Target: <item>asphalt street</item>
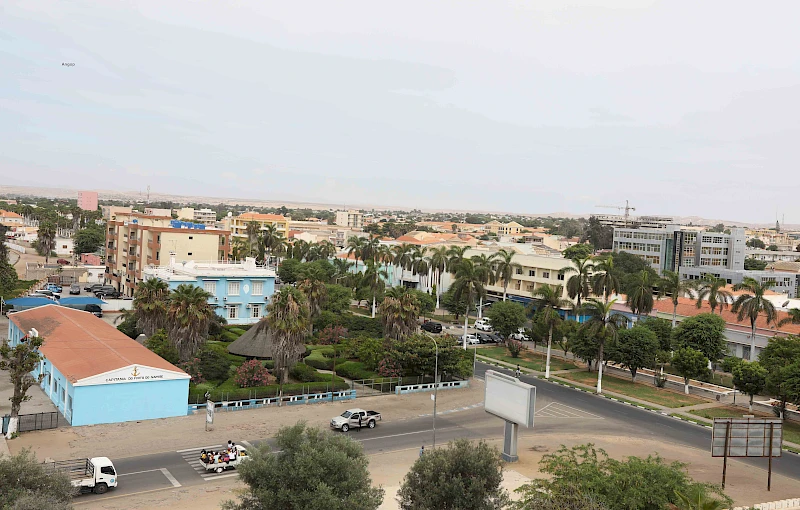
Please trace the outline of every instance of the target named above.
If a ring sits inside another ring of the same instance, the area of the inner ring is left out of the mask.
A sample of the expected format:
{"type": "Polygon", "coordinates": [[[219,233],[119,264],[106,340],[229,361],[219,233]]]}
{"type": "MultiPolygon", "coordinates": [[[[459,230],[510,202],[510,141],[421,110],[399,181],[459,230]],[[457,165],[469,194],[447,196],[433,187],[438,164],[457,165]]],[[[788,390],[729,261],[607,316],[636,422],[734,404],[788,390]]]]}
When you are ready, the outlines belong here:
{"type": "MultiPolygon", "coordinates": [[[[706,450],[710,448],[711,430],[655,413],[524,375],[521,379],[538,387],[534,429],[520,430],[523,437],[546,433],[584,434],[587,442],[592,442],[592,437],[609,435],[656,439],[706,450]]],[[[221,473],[206,472],[199,460],[200,449],[221,449],[222,445],[199,444],[194,448],[180,451],[155,453],[135,457],[112,459],[118,471],[119,487],[101,496],[90,494],[82,498],[108,498],[176,487],[200,484],[219,478],[237,476],[234,470],[221,473]]],[[[432,414],[395,422],[382,422],[374,429],[352,430],[348,433],[352,438],[361,442],[368,454],[429,446],[433,443],[432,414]]],[[[453,439],[464,437],[472,439],[502,437],[503,421],[488,414],[480,406],[458,411],[441,410],[436,419],[436,442],[441,445],[453,439]]],[[[784,456],[773,460],[774,473],[800,479],[800,456],[784,452],[784,456]]],[[[233,438],[233,440],[248,448],[253,448],[269,438],[233,438]]],[[[510,372],[477,362],[475,376],[482,377],[487,369],[510,372]]],[[[328,409],[320,408],[321,412],[317,425],[327,427],[331,416],[326,415],[328,409]]],[[[764,469],[767,460],[755,458],[746,462],[764,469]]]]}

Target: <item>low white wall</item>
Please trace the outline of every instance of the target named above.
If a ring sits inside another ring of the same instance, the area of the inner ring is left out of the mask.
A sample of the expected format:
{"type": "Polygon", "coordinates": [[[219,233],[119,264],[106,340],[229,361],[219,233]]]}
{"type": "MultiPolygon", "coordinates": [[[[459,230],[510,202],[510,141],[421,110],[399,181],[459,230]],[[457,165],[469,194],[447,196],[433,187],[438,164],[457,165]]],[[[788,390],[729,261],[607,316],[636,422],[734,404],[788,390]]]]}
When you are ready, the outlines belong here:
{"type": "Polygon", "coordinates": [[[20,245],[13,243],[9,242],[5,242],[5,245],[9,247],[11,249],[17,252],[24,254],[26,253],[26,248],[20,245]]]}
{"type": "Polygon", "coordinates": [[[133,308],[133,299],[107,299],[104,304],[100,305],[102,310],[105,312],[115,312],[125,310],[129,310],[133,308]]]}

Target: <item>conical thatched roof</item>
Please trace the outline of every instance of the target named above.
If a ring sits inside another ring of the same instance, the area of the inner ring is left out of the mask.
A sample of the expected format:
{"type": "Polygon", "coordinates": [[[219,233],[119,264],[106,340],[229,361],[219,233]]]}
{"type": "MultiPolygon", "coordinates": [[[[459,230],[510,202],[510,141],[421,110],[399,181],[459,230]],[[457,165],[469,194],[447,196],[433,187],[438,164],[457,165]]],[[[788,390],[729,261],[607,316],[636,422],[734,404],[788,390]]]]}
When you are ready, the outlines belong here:
{"type": "Polygon", "coordinates": [[[245,332],[245,333],[228,346],[228,351],[233,354],[253,358],[272,359],[272,345],[273,343],[266,326],[266,319],[264,318],[245,332]]]}

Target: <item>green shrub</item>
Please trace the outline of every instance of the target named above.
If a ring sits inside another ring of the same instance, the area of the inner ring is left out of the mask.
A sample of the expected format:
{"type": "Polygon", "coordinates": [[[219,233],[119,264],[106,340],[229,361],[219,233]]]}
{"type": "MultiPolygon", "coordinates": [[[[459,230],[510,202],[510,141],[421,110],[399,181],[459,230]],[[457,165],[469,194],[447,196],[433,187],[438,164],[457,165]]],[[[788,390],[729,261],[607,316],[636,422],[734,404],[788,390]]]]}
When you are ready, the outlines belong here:
{"type": "Polygon", "coordinates": [[[275,364],[274,360],[266,360],[263,362],[265,367],[271,370],[274,369],[275,365],[275,364]]]}
{"type": "Polygon", "coordinates": [[[225,330],[227,331],[223,331],[221,335],[219,335],[219,339],[222,341],[227,342],[232,342],[238,339],[239,337],[240,336],[235,333],[230,331],[225,330]]]}
{"type": "Polygon", "coordinates": [[[229,377],[231,366],[231,362],[229,355],[221,353],[214,349],[207,346],[199,353],[198,358],[199,359],[198,368],[204,379],[209,380],[225,380],[229,377]]]}
{"type": "Polygon", "coordinates": [[[297,363],[290,371],[290,376],[294,379],[301,382],[319,382],[321,381],[330,380],[330,376],[326,376],[325,374],[321,374],[309,365],[302,363],[297,363]]]}
{"type": "MultiPolygon", "coordinates": [[[[244,388],[236,388],[234,384],[226,385],[210,390],[205,383],[191,388],[188,401],[192,403],[205,402],[204,394],[208,390],[211,394],[211,400],[215,401],[230,400],[240,400],[252,398],[278,397],[279,387],[278,383],[267,386],[244,388]]],[[[307,393],[322,393],[331,390],[331,382],[329,377],[326,382],[296,383],[283,385],[284,395],[297,395],[307,393]]],[[[346,390],[350,389],[349,384],[337,377],[335,384],[336,391],[346,390]]]]}
{"type": "Polygon", "coordinates": [[[244,357],[229,353],[227,349],[227,344],[224,342],[218,342],[210,341],[205,343],[204,349],[211,350],[220,354],[224,356],[229,360],[232,365],[238,366],[242,364],[247,359],[244,357]]]}
{"type": "Polygon", "coordinates": [[[369,379],[376,377],[376,374],[366,369],[363,363],[359,362],[348,361],[341,364],[337,364],[336,369],[336,374],[352,380],[369,379]]]}
{"type": "Polygon", "coordinates": [[[167,361],[173,364],[177,364],[180,360],[180,359],[177,349],[173,346],[169,340],[166,332],[163,329],[158,331],[149,338],[144,341],[144,346],[167,361]]]}

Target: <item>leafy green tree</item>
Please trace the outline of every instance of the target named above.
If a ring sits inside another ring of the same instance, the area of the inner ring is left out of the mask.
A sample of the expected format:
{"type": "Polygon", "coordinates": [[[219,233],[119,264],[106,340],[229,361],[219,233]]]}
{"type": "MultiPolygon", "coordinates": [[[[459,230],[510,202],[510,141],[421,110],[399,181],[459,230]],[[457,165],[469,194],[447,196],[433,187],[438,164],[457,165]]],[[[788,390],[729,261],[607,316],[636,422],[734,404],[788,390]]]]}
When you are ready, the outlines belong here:
{"type": "Polygon", "coordinates": [[[446,447],[427,452],[416,461],[405,477],[398,493],[400,508],[404,510],[453,510],[460,509],[483,510],[500,510],[506,508],[510,501],[507,492],[501,487],[503,463],[497,450],[482,441],[476,444],[466,439],[457,439],[446,447]]]}
{"type": "Polygon", "coordinates": [[[316,317],[318,316],[322,309],[322,306],[327,299],[327,288],[324,282],[316,279],[307,278],[300,282],[297,287],[305,296],[309,309],[312,321],[316,317]]]}
{"type": "Polygon", "coordinates": [[[540,322],[548,328],[545,378],[549,380],[550,368],[551,350],[553,339],[553,331],[561,324],[562,320],[560,313],[561,310],[569,310],[573,308],[572,302],[562,298],[563,286],[552,286],[545,284],[538,287],[532,291],[532,304],[540,315],[540,322]]]}
{"type": "Polygon", "coordinates": [[[278,275],[283,282],[288,284],[295,283],[299,277],[298,273],[302,265],[301,261],[293,258],[283,260],[278,269],[278,275]]]}
{"type": "Polygon", "coordinates": [[[658,283],[659,292],[660,296],[668,295],[673,305],[672,328],[676,327],[677,307],[679,303],[679,298],[685,294],[690,293],[694,288],[693,283],[689,280],[683,280],[677,272],[665,270],[658,283]]]}
{"type": "Polygon", "coordinates": [[[752,278],[745,277],[742,282],[734,286],[735,291],[743,290],[748,291],[736,298],[731,309],[735,313],[737,313],[737,318],[740,322],[745,318],[749,319],[751,327],[750,361],[755,360],[755,340],[757,319],[763,314],[768,324],[776,322],[777,314],[774,304],[765,297],[766,292],[776,283],[773,281],[765,281],[760,283],[752,278]]]}
{"type": "Polygon", "coordinates": [[[6,370],[12,386],[11,406],[10,419],[6,436],[10,439],[17,432],[18,418],[22,403],[30,400],[31,396],[27,394],[28,389],[42,380],[43,374],[39,375],[36,379],[30,374],[44,357],[37,350],[42,346],[44,339],[38,336],[30,337],[26,335],[12,348],[8,340],[4,340],[0,347],[0,370],[6,370]]]}
{"type": "Polygon", "coordinates": [[[532,510],[541,508],[533,505],[543,494],[566,494],[584,500],[588,499],[602,506],[551,507],[560,510],[585,510],[597,508],[613,510],[663,510],[678,502],[679,498],[676,493],[688,494],[698,485],[709,494],[717,494],[729,505],[733,504],[716,485],[696,483],[686,474],[686,465],[679,462],[667,463],[657,455],[645,458],[629,457],[623,460],[610,459],[603,449],[597,449],[591,444],[576,446],[570,449],[562,445],[558,451],[544,456],[539,463],[539,470],[548,475],[550,479],[536,479],[520,488],[521,498],[514,510],[532,510]]]}
{"type": "Polygon", "coordinates": [[[659,350],[668,351],[672,349],[673,329],[671,322],[663,318],[651,317],[646,318],[646,319],[638,321],[638,325],[649,329],[655,333],[659,342],[659,350]]]}
{"type": "Polygon", "coordinates": [[[632,328],[628,329],[624,329],[618,332],[617,340],[614,344],[609,353],[609,359],[621,365],[630,371],[632,376],[632,381],[635,381],[638,370],[642,368],[649,368],[653,366],[659,349],[659,342],[657,336],[652,330],[640,325],[636,325],[632,328]]]}
{"type": "Polygon", "coordinates": [[[0,487],[2,487],[2,499],[0,508],[11,510],[30,510],[47,508],[49,510],[68,510],[72,508],[71,501],[75,491],[70,482],[69,478],[63,473],[47,470],[43,464],[37,460],[30,450],[26,449],[14,456],[0,456],[0,487]]]}
{"type": "Polygon", "coordinates": [[[615,272],[619,278],[623,278],[624,276],[638,273],[644,270],[653,270],[649,262],[648,262],[641,256],[624,251],[620,251],[613,254],[613,267],[615,272]]]}
{"type": "Polygon", "coordinates": [[[349,308],[351,304],[353,295],[352,290],[344,286],[336,284],[327,284],[326,289],[327,299],[321,303],[321,311],[327,311],[339,314],[346,312],[349,308]]]}
{"type": "Polygon", "coordinates": [[[78,230],[73,234],[74,252],[79,254],[84,253],[94,253],[98,248],[104,244],[105,240],[105,233],[102,228],[97,228],[100,226],[95,226],[78,230]]]}
{"type": "Polygon", "coordinates": [[[18,277],[16,270],[10,263],[8,259],[9,253],[9,247],[3,242],[5,239],[5,233],[8,228],[0,224],[0,296],[7,295],[17,287],[18,277]]]}
{"type": "Polygon", "coordinates": [[[704,376],[708,371],[708,359],[701,351],[688,347],[683,347],[674,352],[672,363],[673,368],[684,378],[684,385],[685,393],[689,395],[689,383],[690,379],[704,376]]]}
{"type": "Polygon", "coordinates": [[[586,259],[591,257],[594,252],[594,247],[590,244],[584,243],[580,243],[567,247],[562,253],[564,257],[571,260],[582,259],[586,259]]]}
{"type": "Polygon", "coordinates": [[[778,251],[778,246],[774,244],[770,244],[766,249],[769,251],[778,251]]]}
{"type": "Polygon", "coordinates": [[[587,241],[598,250],[612,249],[613,245],[613,227],[601,224],[599,220],[594,216],[590,216],[586,228],[580,238],[581,242],[585,242],[587,241]]]}
{"type": "MultiPolygon", "coordinates": [[[[377,301],[379,297],[383,292],[385,288],[385,281],[388,277],[388,272],[380,267],[377,263],[372,260],[367,260],[366,269],[363,273],[363,277],[360,283],[364,290],[371,296],[372,300],[371,317],[374,319],[377,311],[377,301]]],[[[378,254],[376,249],[376,255],[378,254]]]]}
{"type": "Polygon", "coordinates": [[[208,336],[209,325],[215,312],[208,302],[209,294],[199,287],[188,284],[181,284],[170,294],[167,311],[167,326],[170,340],[178,351],[182,360],[188,360],[201,348],[208,336]]]}
{"type": "Polygon", "coordinates": [[[704,356],[715,362],[720,359],[727,352],[727,343],[725,339],[725,321],[718,315],[707,313],[689,317],[682,321],[673,331],[673,337],[677,347],[689,347],[702,352],[704,356]]]}
{"type": "Polygon", "coordinates": [[[223,504],[224,510],[303,510],[310,509],[343,510],[377,510],[383,501],[384,489],[372,487],[368,469],[368,460],[361,445],[344,434],[335,434],[315,428],[309,428],[302,422],[294,426],[281,428],[276,435],[274,450],[265,444],[249,451],[251,457],[249,461],[236,467],[241,479],[247,487],[240,497],[240,502],[228,501],[223,504]]]}
{"type": "Polygon", "coordinates": [[[435,310],[435,301],[434,297],[426,292],[416,289],[410,289],[409,291],[413,298],[416,302],[420,310],[420,314],[423,315],[433,313],[435,310]]]}
{"type": "Polygon", "coordinates": [[[754,396],[760,393],[764,389],[766,384],[767,370],[760,365],[759,362],[750,362],[744,361],[733,368],[733,383],[735,387],[750,397],[749,404],[749,410],[752,414],[752,409],[754,396]]]}
{"type": "Polygon", "coordinates": [[[491,322],[492,327],[498,332],[502,339],[506,339],[520,328],[524,326],[526,318],[525,309],[523,305],[512,301],[495,302],[487,312],[487,316],[491,322]]]}
{"type": "Polygon", "coordinates": [[[702,280],[697,281],[695,288],[697,299],[696,305],[698,309],[702,308],[704,301],[708,302],[711,309],[711,313],[714,313],[717,307],[721,311],[733,303],[733,297],[731,293],[726,290],[727,283],[725,279],[719,278],[712,275],[705,275],[702,280]]]}
{"type": "Polygon", "coordinates": [[[144,345],[145,347],[169,362],[176,365],[180,362],[180,357],[178,352],[174,345],[170,341],[165,329],[160,329],[145,340],[144,345]]]}
{"type": "MultiPolygon", "coordinates": [[[[394,359],[405,375],[433,375],[435,371],[435,344],[427,334],[413,334],[401,342],[396,342],[387,356],[394,359]]],[[[448,335],[437,339],[439,350],[439,375],[446,374],[467,378],[472,375],[473,362],[471,353],[459,348],[457,341],[452,336],[448,335]]]]}
{"type": "Polygon", "coordinates": [[[757,238],[752,238],[748,240],[747,239],[746,246],[748,247],[758,249],[765,249],[766,245],[761,239],[757,238]]]}
{"type": "Polygon", "coordinates": [[[746,257],[744,263],[744,270],[764,270],[767,265],[767,261],[759,260],[752,257],[746,257]]]}
{"type": "Polygon", "coordinates": [[[114,323],[120,322],[117,329],[130,338],[135,339],[142,333],[142,330],[138,328],[136,316],[134,310],[122,310],[119,316],[114,319],[114,323]]]}
{"type": "Polygon", "coordinates": [[[459,296],[459,298],[456,297],[452,286],[441,296],[441,306],[449,313],[455,316],[456,321],[458,321],[460,316],[466,314],[467,306],[466,295],[459,296]]]}
{"type": "Polygon", "coordinates": [[[759,356],[759,363],[767,371],[766,390],[780,401],[779,409],[781,417],[785,416],[786,402],[800,402],[800,336],[794,336],[780,337],[776,336],[768,339],[768,344],[761,352],[759,356]]]}
{"type": "Polygon", "coordinates": [[[449,260],[448,255],[448,248],[445,246],[441,246],[437,247],[432,247],[429,251],[428,262],[429,266],[434,273],[436,289],[435,293],[436,297],[436,302],[435,307],[439,308],[440,304],[441,288],[442,275],[446,272],[449,260]]]}

